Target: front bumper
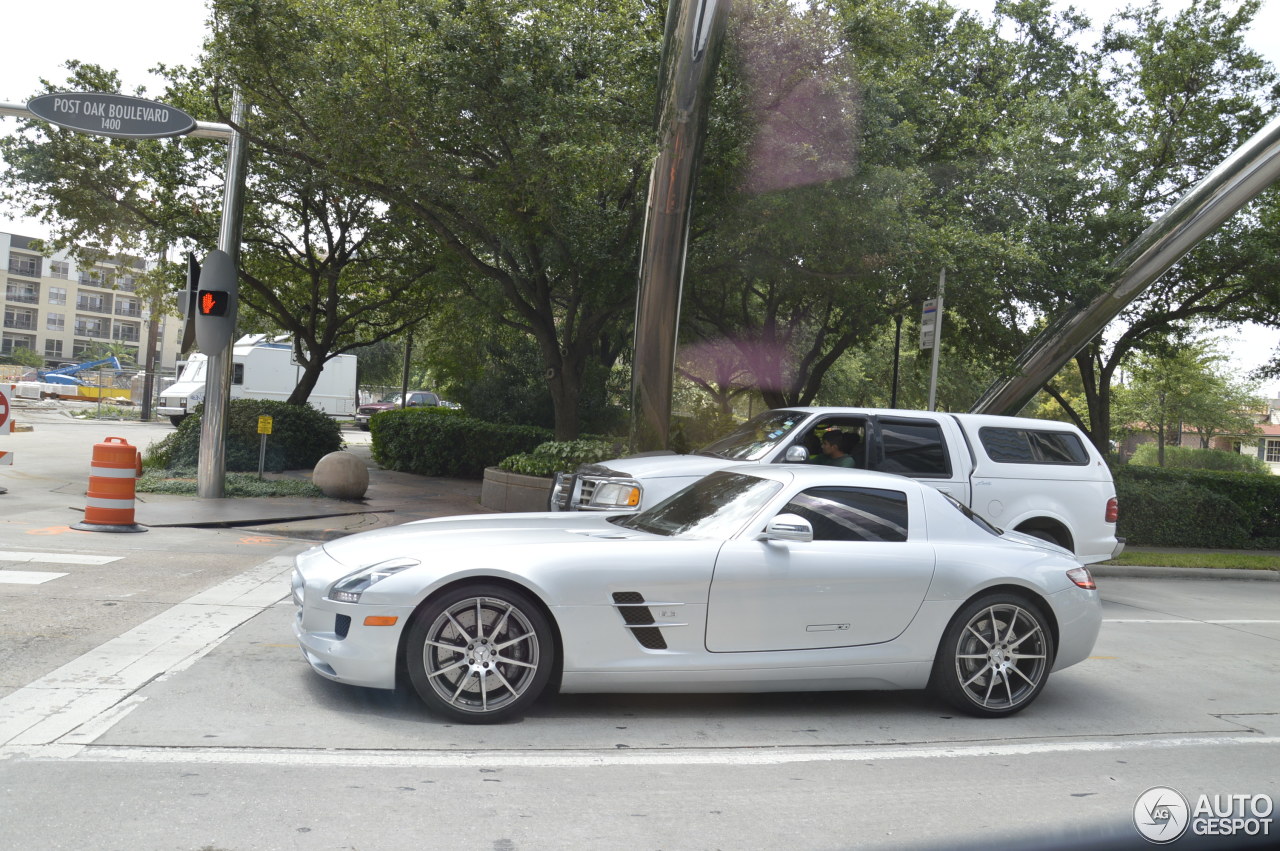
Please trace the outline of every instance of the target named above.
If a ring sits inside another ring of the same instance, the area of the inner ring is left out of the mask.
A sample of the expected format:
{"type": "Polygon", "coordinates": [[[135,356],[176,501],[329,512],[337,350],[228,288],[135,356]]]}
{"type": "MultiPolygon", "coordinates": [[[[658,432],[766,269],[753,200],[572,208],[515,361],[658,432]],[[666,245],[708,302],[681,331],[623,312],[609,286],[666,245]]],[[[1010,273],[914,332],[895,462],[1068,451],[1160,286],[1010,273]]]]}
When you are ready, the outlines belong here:
{"type": "Polygon", "coordinates": [[[548,497],[548,511],[587,511],[634,512],[640,510],[642,487],[638,481],[628,478],[562,473],[556,473],[548,497]],[[618,485],[628,489],[635,488],[637,495],[635,504],[595,504],[596,497],[606,485],[618,485]]]}
{"type": "Polygon", "coordinates": [[[413,612],[413,606],[372,605],[335,602],[325,595],[334,578],[322,571],[312,580],[305,579],[303,558],[332,560],[322,553],[317,556],[310,551],[301,555],[292,577],[293,597],[296,608],[293,630],[305,659],[315,672],[329,679],[351,685],[387,689],[395,689],[397,655],[400,639],[413,612]],[[367,618],[395,618],[393,626],[375,626],[368,623],[367,618]]]}

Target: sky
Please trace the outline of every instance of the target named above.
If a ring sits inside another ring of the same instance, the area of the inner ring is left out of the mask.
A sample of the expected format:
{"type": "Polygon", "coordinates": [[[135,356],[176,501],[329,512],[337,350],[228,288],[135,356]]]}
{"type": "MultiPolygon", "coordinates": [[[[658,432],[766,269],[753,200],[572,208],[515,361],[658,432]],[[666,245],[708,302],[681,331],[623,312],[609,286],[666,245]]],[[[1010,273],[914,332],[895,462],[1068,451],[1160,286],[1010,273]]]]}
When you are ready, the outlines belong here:
{"type": "MultiPolygon", "coordinates": [[[[158,97],[164,82],[148,72],[154,66],[193,64],[201,49],[207,14],[203,0],[42,0],[38,2],[9,3],[3,15],[7,39],[0,51],[0,102],[22,105],[40,89],[40,78],[56,82],[66,79],[65,62],[71,58],[119,70],[126,93],[143,85],[151,97],[158,97]]],[[[1246,326],[1228,340],[1234,364],[1242,373],[1263,363],[1280,347],[1280,330],[1246,326]]],[[[1265,0],[1248,43],[1256,50],[1280,68],[1280,0],[1265,0]]],[[[1099,24],[1125,3],[1116,0],[1056,0],[1059,7],[1071,5],[1099,24]]],[[[45,236],[42,224],[19,217],[15,211],[0,208],[0,230],[30,236],[45,236]]],[[[949,0],[955,6],[988,16],[995,0],[949,0]]],[[[1189,0],[1163,0],[1165,9],[1184,8],[1189,0]]],[[[14,119],[0,118],[0,133],[7,133],[16,123],[14,119]]],[[[1271,398],[1280,397],[1280,386],[1262,388],[1271,398]]],[[[202,120],[212,120],[212,116],[194,116],[202,120]]]]}

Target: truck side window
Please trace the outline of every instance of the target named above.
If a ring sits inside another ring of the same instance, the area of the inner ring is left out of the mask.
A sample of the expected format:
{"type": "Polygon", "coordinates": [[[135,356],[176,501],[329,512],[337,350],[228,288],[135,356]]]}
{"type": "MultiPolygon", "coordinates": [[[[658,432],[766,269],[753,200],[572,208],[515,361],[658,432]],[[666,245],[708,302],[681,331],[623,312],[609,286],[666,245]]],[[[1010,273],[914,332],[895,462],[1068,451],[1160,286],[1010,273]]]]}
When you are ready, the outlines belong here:
{"type": "Polygon", "coordinates": [[[244,382],[244,363],[233,363],[232,380],[232,385],[242,385],[244,382]]]}
{"type": "Polygon", "coordinates": [[[906,495],[902,492],[882,489],[833,487],[809,489],[799,494],[782,509],[782,513],[796,514],[808,520],[813,528],[814,540],[840,541],[902,542],[907,540],[908,526],[908,511],[906,495]]]}
{"type": "Polygon", "coordinates": [[[985,427],[979,430],[979,438],[989,457],[994,461],[1001,463],[1084,465],[1089,464],[1089,456],[1077,435],[1067,432],[999,427],[985,427]]]}
{"type": "Polygon", "coordinates": [[[878,471],[907,476],[950,478],[949,462],[940,426],[936,422],[925,420],[896,420],[883,419],[879,422],[882,447],[882,457],[875,467],[878,471]]]}

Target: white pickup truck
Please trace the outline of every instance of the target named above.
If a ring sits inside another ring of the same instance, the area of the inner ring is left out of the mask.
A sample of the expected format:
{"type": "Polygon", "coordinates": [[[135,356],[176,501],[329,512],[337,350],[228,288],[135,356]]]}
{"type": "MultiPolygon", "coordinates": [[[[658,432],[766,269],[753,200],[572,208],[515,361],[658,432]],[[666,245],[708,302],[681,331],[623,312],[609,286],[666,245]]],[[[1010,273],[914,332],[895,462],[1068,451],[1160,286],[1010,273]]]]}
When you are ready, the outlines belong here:
{"type": "Polygon", "coordinates": [[[820,435],[833,428],[852,436],[855,467],[916,478],[948,494],[996,526],[1029,534],[1070,549],[1083,564],[1101,561],[1117,556],[1125,544],[1115,536],[1118,507],[1113,480],[1105,461],[1079,429],[1061,422],[1011,417],[883,409],[801,407],[766,411],[695,454],[648,453],[581,466],[575,473],[557,475],[549,497],[550,510],[636,510],[653,505],[692,482],[716,470],[742,463],[810,463],[819,457],[820,435]]]}

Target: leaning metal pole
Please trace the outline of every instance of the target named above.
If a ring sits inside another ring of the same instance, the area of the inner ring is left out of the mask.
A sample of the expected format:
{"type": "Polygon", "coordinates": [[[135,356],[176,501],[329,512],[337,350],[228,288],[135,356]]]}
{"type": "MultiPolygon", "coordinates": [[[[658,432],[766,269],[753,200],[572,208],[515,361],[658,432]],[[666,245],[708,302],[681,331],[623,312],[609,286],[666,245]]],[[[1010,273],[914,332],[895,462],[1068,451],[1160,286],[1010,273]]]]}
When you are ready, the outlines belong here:
{"type": "Polygon", "coordinates": [[[666,449],[669,435],[676,343],[692,199],[707,128],[707,116],[731,0],[671,0],[667,13],[665,39],[659,82],[658,129],[660,149],[651,173],[638,283],[632,382],[633,450],[666,449]]]}
{"type": "MultiPolygon", "coordinates": [[[[225,431],[229,398],[234,338],[234,333],[220,352],[207,352],[205,396],[198,461],[197,494],[200,498],[221,498],[225,496],[225,431]]],[[[242,134],[235,132],[228,141],[222,216],[217,247],[231,257],[233,270],[239,268],[240,230],[243,204],[244,170],[246,147],[242,134]]],[[[231,123],[233,127],[243,126],[245,109],[241,94],[237,91],[233,97],[231,123]]]]}
{"type": "Polygon", "coordinates": [[[971,408],[971,412],[1016,415],[1063,366],[1101,332],[1122,310],[1199,242],[1280,177],[1280,117],[1276,118],[1213,170],[1127,248],[1112,262],[1106,291],[1084,307],[1063,316],[1033,340],[1016,361],[1014,376],[996,381],[971,408]]]}

